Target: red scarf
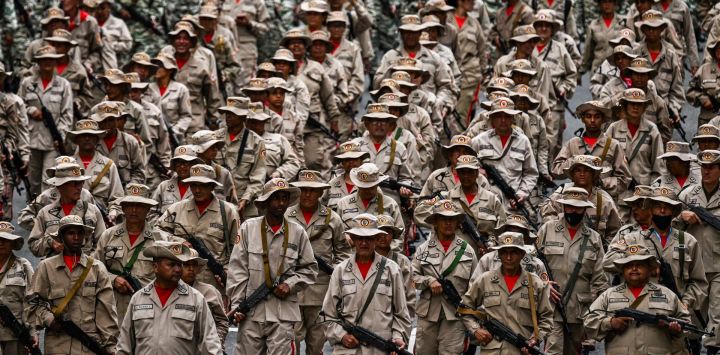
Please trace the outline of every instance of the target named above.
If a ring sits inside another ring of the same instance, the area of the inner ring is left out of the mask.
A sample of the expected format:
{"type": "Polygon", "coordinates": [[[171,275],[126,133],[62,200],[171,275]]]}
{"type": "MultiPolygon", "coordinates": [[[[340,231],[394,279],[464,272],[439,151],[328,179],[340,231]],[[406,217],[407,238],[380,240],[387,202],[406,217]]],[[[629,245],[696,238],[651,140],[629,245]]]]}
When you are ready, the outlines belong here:
{"type": "Polygon", "coordinates": [[[439,240],[445,252],[447,252],[449,248],[453,241],[454,240],[439,240]]]}
{"type": "Polygon", "coordinates": [[[67,255],[63,255],[63,257],[64,261],[70,272],[72,272],[74,268],[77,264],[80,258],[80,256],[67,255]]]}
{"type": "Polygon", "coordinates": [[[73,208],[74,208],[76,204],[74,203],[71,204],[63,203],[62,202],[61,206],[63,210],[65,216],[66,216],[70,215],[73,208]]]}
{"type": "Polygon", "coordinates": [[[596,144],[598,140],[598,137],[583,137],[584,142],[590,147],[593,148],[596,144]]]}

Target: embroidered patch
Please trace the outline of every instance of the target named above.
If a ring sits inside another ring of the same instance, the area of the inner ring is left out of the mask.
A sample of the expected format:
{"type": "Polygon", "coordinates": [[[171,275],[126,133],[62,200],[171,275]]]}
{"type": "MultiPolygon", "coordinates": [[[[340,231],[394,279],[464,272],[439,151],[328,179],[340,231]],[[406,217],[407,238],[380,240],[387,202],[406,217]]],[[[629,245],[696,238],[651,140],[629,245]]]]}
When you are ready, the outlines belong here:
{"type": "Polygon", "coordinates": [[[175,309],[179,309],[186,310],[194,312],[196,311],[196,306],[193,305],[177,304],[175,305],[175,309]]]}
{"type": "Polygon", "coordinates": [[[218,223],[210,223],[210,227],[222,230],[223,229],[223,225],[218,223]]]}
{"type": "Polygon", "coordinates": [[[610,298],[609,301],[609,303],[625,303],[629,302],[629,299],[627,298],[610,298]]]}
{"type": "Polygon", "coordinates": [[[484,292],[484,297],[491,297],[500,296],[500,292],[498,291],[487,291],[489,292],[484,292]]]}
{"type": "Polygon", "coordinates": [[[133,310],[154,309],[153,308],[153,304],[142,304],[138,305],[134,305],[133,310]]]}
{"type": "Polygon", "coordinates": [[[298,251],[299,248],[297,244],[288,243],[288,248],[290,249],[294,249],[292,250],[298,251]]]}
{"type": "Polygon", "coordinates": [[[94,282],[87,281],[89,282],[85,282],[84,285],[86,287],[90,287],[95,288],[97,286],[97,282],[92,281],[94,282]]]}
{"type": "Polygon", "coordinates": [[[341,284],[344,285],[350,285],[355,284],[355,279],[349,279],[347,280],[341,280],[341,284]]]}

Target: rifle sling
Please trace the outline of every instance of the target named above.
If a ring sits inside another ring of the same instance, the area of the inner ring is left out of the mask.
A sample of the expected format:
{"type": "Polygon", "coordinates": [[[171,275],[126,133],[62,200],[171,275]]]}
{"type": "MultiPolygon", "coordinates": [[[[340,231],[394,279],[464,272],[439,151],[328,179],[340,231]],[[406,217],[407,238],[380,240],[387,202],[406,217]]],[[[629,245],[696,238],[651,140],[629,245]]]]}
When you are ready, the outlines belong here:
{"type": "Polygon", "coordinates": [[[530,307],[531,318],[533,327],[533,332],[534,338],[538,340],[540,339],[539,334],[539,329],[538,324],[536,303],[535,296],[535,288],[534,283],[533,276],[528,271],[527,275],[528,281],[528,289],[529,294],[528,295],[530,307]]]}
{"type": "Polygon", "coordinates": [[[636,298],[629,306],[628,308],[633,309],[637,309],[637,308],[642,302],[646,297],[648,294],[649,293],[645,293],[636,298]]]}
{"type": "Polygon", "coordinates": [[[236,166],[239,170],[239,168],[241,164],[241,160],[243,156],[249,133],[249,130],[245,127],[243,133],[241,140],[237,158],[236,162],[236,166]]]}
{"type": "Polygon", "coordinates": [[[459,251],[457,251],[455,257],[449,267],[442,272],[441,276],[444,278],[451,274],[454,271],[458,264],[462,256],[463,256],[468,244],[467,241],[463,240],[459,251]]]}
{"type": "Polygon", "coordinates": [[[53,307],[51,311],[56,318],[63,313],[66,308],[73,297],[75,296],[89,274],[90,271],[94,264],[94,259],[91,257],[87,257],[87,265],[84,269],[79,279],[75,282],[70,290],[60,302],[57,306],[53,307]]]}
{"type": "Polygon", "coordinates": [[[649,135],[649,131],[643,131],[640,138],[639,139],[637,144],[631,153],[627,160],[629,164],[635,157],[636,157],[639,152],[640,149],[649,135]]]}
{"type": "Polygon", "coordinates": [[[572,272],[568,281],[567,287],[564,291],[561,300],[564,305],[567,305],[570,296],[573,291],[576,282],[579,275],[580,270],[582,266],[582,261],[583,261],[586,248],[589,239],[590,239],[588,234],[583,234],[583,239],[581,243],[580,250],[580,255],[579,255],[572,272]]]}
{"type": "Polygon", "coordinates": [[[108,161],[100,172],[95,178],[92,182],[89,187],[89,191],[92,193],[99,185],[102,179],[109,171],[113,163],[113,161],[109,159],[108,161]]]}
{"type": "Polygon", "coordinates": [[[359,314],[357,315],[355,323],[359,324],[362,317],[369,306],[375,294],[381,280],[383,272],[384,272],[387,260],[387,258],[381,256],[381,259],[373,283],[363,306],[359,314]]]}
{"type": "Polygon", "coordinates": [[[129,274],[138,258],[140,253],[144,248],[144,243],[145,245],[146,240],[144,240],[136,247],[135,248],[131,257],[128,261],[123,267],[121,271],[110,269],[108,271],[116,275],[121,275],[123,271],[129,274]]]}
{"type": "Polygon", "coordinates": [[[612,142],[612,138],[611,137],[607,137],[605,144],[604,148],[603,146],[603,151],[600,157],[601,161],[604,163],[606,160],[608,152],[612,142]]]}
{"type": "Polygon", "coordinates": [[[319,228],[318,231],[311,235],[307,238],[311,241],[315,240],[321,236],[325,230],[326,227],[327,228],[329,228],[329,225],[331,217],[331,212],[328,208],[327,212],[328,212],[324,220],[324,228],[319,228]]]}
{"type": "Polygon", "coordinates": [[[381,192],[379,191],[378,190],[377,198],[377,202],[378,206],[377,209],[377,213],[380,215],[384,214],[384,209],[383,196],[381,192]]]}
{"type": "MultiPolygon", "coordinates": [[[[271,272],[269,262],[269,255],[267,237],[267,230],[268,226],[265,218],[262,219],[261,226],[261,238],[263,250],[263,268],[265,276],[265,280],[266,286],[270,289],[272,289],[274,283],[271,276],[271,272]]],[[[277,275],[279,275],[282,268],[284,258],[286,254],[288,246],[289,231],[288,222],[283,218],[283,250],[282,255],[279,259],[277,270],[277,275]]]]}
{"type": "Polygon", "coordinates": [[[390,145],[390,156],[387,168],[384,172],[384,174],[388,174],[388,173],[392,168],[394,164],[396,154],[397,142],[395,139],[392,139],[390,145]]]}

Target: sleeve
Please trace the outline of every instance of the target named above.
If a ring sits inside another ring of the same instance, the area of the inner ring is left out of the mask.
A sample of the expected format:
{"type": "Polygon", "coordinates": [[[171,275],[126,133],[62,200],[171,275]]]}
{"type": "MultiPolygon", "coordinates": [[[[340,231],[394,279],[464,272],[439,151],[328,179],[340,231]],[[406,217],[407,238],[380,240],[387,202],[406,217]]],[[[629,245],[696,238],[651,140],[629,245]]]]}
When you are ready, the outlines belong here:
{"type": "Polygon", "coordinates": [[[595,50],[596,41],[594,37],[595,21],[587,27],[586,39],[585,46],[583,50],[582,62],[578,70],[581,74],[589,71],[592,65],[594,58],[597,54],[595,50]]]}
{"type": "Polygon", "coordinates": [[[200,334],[198,335],[201,337],[194,342],[198,345],[198,354],[223,355],[223,347],[220,340],[211,311],[206,301],[202,297],[198,305],[198,309],[202,309],[198,319],[198,326],[200,334]]]}
{"type": "MultiPolygon", "coordinates": [[[[422,291],[429,287],[429,284],[437,279],[433,276],[424,274],[422,264],[420,260],[416,257],[412,257],[412,278],[416,288],[422,291]]],[[[416,251],[416,256],[421,254],[427,250],[427,243],[423,243],[416,251]]]]}
{"type": "MultiPolygon", "coordinates": [[[[708,282],[706,276],[702,256],[702,252],[699,250],[700,246],[696,241],[693,248],[689,251],[692,253],[688,271],[690,276],[685,285],[685,293],[683,294],[682,301],[689,309],[698,309],[705,301],[706,297],[708,297],[707,290],[709,290],[708,282]]],[[[680,276],[684,279],[684,275],[677,275],[680,276]]]]}
{"type": "Polygon", "coordinates": [[[134,355],[135,353],[136,342],[135,337],[134,327],[132,319],[134,301],[135,297],[133,297],[129,304],[124,318],[121,323],[120,327],[118,340],[115,352],[116,355],[134,355]]]}
{"type": "Polygon", "coordinates": [[[45,235],[46,231],[45,226],[45,221],[40,212],[39,212],[37,217],[34,218],[34,224],[32,229],[28,237],[28,249],[32,252],[34,256],[39,257],[43,257],[47,256],[50,252],[51,248],[50,243],[50,237],[45,235]]]}
{"type": "MultiPolygon", "coordinates": [[[[325,295],[323,303],[322,310],[330,320],[338,318],[338,314],[336,306],[342,299],[340,282],[342,271],[342,266],[338,264],[332,274],[329,283],[329,287],[325,295]]],[[[331,345],[341,344],[342,339],[347,333],[342,327],[342,326],[334,322],[328,322],[327,328],[325,330],[325,336],[331,345]]]]}
{"type": "Polygon", "coordinates": [[[625,157],[625,152],[621,148],[619,144],[615,144],[615,148],[611,147],[613,151],[614,160],[613,164],[612,175],[601,177],[602,184],[603,188],[612,196],[617,196],[626,191],[630,181],[631,172],[630,172],[628,164],[625,157]]]}
{"type": "Polygon", "coordinates": [[[702,80],[702,75],[706,67],[712,64],[706,63],[700,67],[690,80],[689,85],[687,92],[686,98],[689,103],[694,106],[698,107],[701,103],[701,98],[708,98],[708,95],[704,91],[701,86],[702,80]]]}
{"type": "Polygon", "coordinates": [[[565,171],[564,173],[565,168],[569,166],[570,160],[574,156],[570,150],[570,145],[574,144],[575,138],[572,138],[563,145],[560,151],[553,161],[552,170],[552,175],[557,179],[562,179],[566,178],[565,171]]]}
{"type": "Polygon", "coordinates": [[[348,259],[354,251],[345,238],[344,234],[345,228],[339,215],[328,207],[328,211],[332,214],[330,225],[332,229],[333,243],[333,267],[348,259]]]}
{"type": "Polygon", "coordinates": [[[249,280],[248,259],[248,243],[249,231],[248,223],[244,222],[240,227],[238,234],[239,241],[235,244],[228,264],[226,288],[226,293],[229,299],[232,309],[236,308],[240,301],[245,298],[247,286],[249,280]]]}
{"type": "Polygon", "coordinates": [[[104,265],[98,261],[92,266],[96,269],[97,275],[96,297],[95,306],[95,323],[106,350],[111,353],[113,352],[117,343],[117,334],[119,333],[115,298],[114,293],[108,273],[104,265]]]}
{"type": "Polygon", "coordinates": [[[181,85],[179,87],[177,100],[178,102],[178,119],[173,129],[176,134],[180,135],[184,135],[188,128],[192,120],[192,108],[189,91],[185,85],[177,83],[181,85]]]}
{"type": "Polygon", "coordinates": [[[288,140],[284,136],[280,136],[283,154],[282,164],[274,171],[279,173],[281,177],[288,179],[294,178],[300,170],[302,165],[299,158],[295,152],[294,148],[290,144],[288,140]]]}
{"type": "MultiPolygon", "coordinates": [[[[591,281],[591,289],[594,295],[598,295],[602,293],[608,289],[609,285],[607,275],[604,270],[603,265],[604,256],[604,252],[603,245],[598,238],[597,252],[597,256],[593,270],[591,281]]],[[[603,236],[598,235],[599,238],[603,238],[603,236]]]]}
{"type": "MultiPolygon", "coordinates": [[[[38,214],[40,209],[44,204],[42,203],[43,195],[41,194],[36,197],[32,202],[27,204],[19,213],[17,219],[17,223],[22,227],[27,230],[32,231],[35,225],[35,219],[38,214]]],[[[28,238],[28,246],[30,249],[30,241],[28,238]]]]}
{"type": "Polygon", "coordinates": [[[522,180],[520,184],[517,192],[520,197],[528,197],[533,189],[535,188],[539,175],[538,170],[536,163],[535,157],[528,140],[525,138],[525,147],[527,154],[527,159],[525,159],[523,163],[523,167],[522,180]]]}
{"type": "Polygon", "coordinates": [[[32,282],[28,292],[27,300],[28,306],[28,323],[38,330],[42,329],[50,325],[54,320],[54,316],[45,303],[49,299],[50,285],[46,262],[41,262],[32,280],[32,282]],[[39,300],[35,299],[39,296],[39,300]]]}
{"type": "MultiPolygon", "coordinates": [[[[463,295],[462,299],[463,303],[472,309],[477,309],[481,308],[483,301],[482,278],[475,278],[471,281],[467,292],[463,295]]],[[[473,315],[463,314],[461,317],[466,329],[472,333],[474,333],[477,329],[481,328],[481,323],[473,315]]],[[[552,319],[552,315],[551,317],[548,319],[552,319]]]]}
{"type": "MultiPolygon", "coordinates": [[[[545,175],[549,175],[551,173],[548,171],[549,159],[549,142],[547,138],[547,129],[543,118],[538,115],[536,118],[538,122],[539,128],[538,140],[537,149],[537,161],[539,172],[539,174],[545,175]]],[[[565,146],[563,144],[563,149],[565,146]]]]}
{"type": "Polygon", "coordinates": [[[540,339],[536,339],[539,341],[548,337],[553,328],[553,319],[555,311],[550,299],[550,284],[542,282],[536,275],[528,273],[528,277],[533,277],[535,285],[538,289],[538,302],[537,313],[539,333],[540,339]]]}
{"type": "Polygon", "coordinates": [[[338,102],[337,95],[335,95],[335,89],[332,84],[332,83],[327,74],[323,72],[324,73],[320,73],[322,78],[320,84],[320,91],[321,101],[329,117],[330,121],[334,121],[339,120],[343,116],[337,104],[338,102]]]}
{"type": "Polygon", "coordinates": [[[255,2],[257,13],[257,20],[250,20],[250,31],[257,37],[261,37],[269,31],[270,21],[270,16],[266,7],[263,0],[255,2]]]}
{"type": "MultiPolygon", "coordinates": [[[[393,289],[393,308],[394,315],[391,328],[392,328],[392,339],[403,339],[406,343],[410,337],[411,321],[407,305],[407,299],[405,289],[405,284],[399,269],[398,272],[391,272],[393,289]]],[[[390,271],[398,269],[388,268],[390,271]]]]}
{"type": "MultiPolygon", "coordinates": [[[[72,130],[73,116],[73,94],[71,88],[69,84],[66,80],[62,79],[64,81],[61,105],[60,108],[61,109],[60,116],[55,118],[56,120],[58,130],[63,138],[64,141],[66,132],[72,130]]],[[[60,78],[59,76],[55,78],[60,78]]]]}
{"type": "Polygon", "coordinates": [[[298,258],[294,267],[294,271],[289,278],[283,282],[289,285],[292,292],[296,293],[308,286],[314,284],[318,273],[318,267],[311,244],[304,229],[297,227],[297,231],[301,233],[299,240],[299,253],[298,258]]]}
{"type": "Polygon", "coordinates": [[[687,54],[690,66],[697,66],[700,64],[698,56],[698,50],[694,26],[694,22],[689,9],[686,5],[683,12],[683,35],[687,48],[686,52],[687,54]]]}
{"type": "MultiPolygon", "coordinates": [[[[206,111],[205,113],[207,120],[211,121],[219,117],[218,113],[218,109],[222,104],[223,99],[219,89],[217,78],[214,81],[211,77],[215,75],[213,71],[213,73],[209,73],[206,77],[207,80],[203,82],[203,92],[205,97],[206,103],[206,111]]],[[[212,66],[215,67],[214,57],[213,56],[212,66]]]]}
{"type": "Polygon", "coordinates": [[[611,331],[610,323],[611,315],[605,312],[608,308],[608,303],[607,296],[609,291],[606,291],[597,298],[591,305],[588,312],[584,317],[584,321],[583,323],[587,333],[588,337],[597,341],[603,341],[611,331]]]}
{"type": "Polygon", "coordinates": [[[365,82],[364,63],[363,65],[361,53],[358,51],[353,54],[355,54],[353,59],[352,68],[348,82],[348,86],[349,98],[347,103],[354,104],[362,95],[364,90],[365,82]]]}
{"type": "Polygon", "coordinates": [[[118,18],[120,23],[119,30],[120,28],[120,34],[115,43],[114,44],[114,49],[116,53],[121,54],[129,53],[132,48],[133,44],[133,39],[127,26],[124,21],[118,18]]]}
{"type": "Polygon", "coordinates": [[[131,167],[131,181],[141,184],[145,183],[146,176],[145,169],[146,167],[145,162],[146,162],[144,150],[136,139],[133,136],[132,138],[126,139],[126,143],[130,161],[131,167]]]}
{"type": "MultiPolygon", "coordinates": [[[[244,193],[240,198],[240,200],[244,200],[249,202],[253,201],[256,194],[260,192],[264,183],[266,175],[266,167],[264,158],[260,154],[256,154],[254,164],[248,175],[249,181],[244,193]]],[[[237,186],[242,186],[241,181],[239,178],[240,172],[238,167],[233,172],[233,177],[237,186]]],[[[261,138],[257,139],[258,144],[255,151],[258,153],[265,150],[265,145],[261,138]]]]}
{"type": "Polygon", "coordinates": [[[211,294],[206,297],[206,300],[215,325],[217,329],[217,331],[221,344],[223,344],[228,332],[229,326],[229,321],[227,317],[223,307],[222,296],[216,288],[213,287],[209,289],[211,294]]]}
{"type": "Polygon", "coordinates": [[[564,68],[564,78],[562,82],[561,87],[565,94],[566,99],[571,99],[573,95],[577,85],[577,81],[578,73],[576,66],[567,50],[566,50],[564,46],[561,46],[562,59],[564,68]]]}

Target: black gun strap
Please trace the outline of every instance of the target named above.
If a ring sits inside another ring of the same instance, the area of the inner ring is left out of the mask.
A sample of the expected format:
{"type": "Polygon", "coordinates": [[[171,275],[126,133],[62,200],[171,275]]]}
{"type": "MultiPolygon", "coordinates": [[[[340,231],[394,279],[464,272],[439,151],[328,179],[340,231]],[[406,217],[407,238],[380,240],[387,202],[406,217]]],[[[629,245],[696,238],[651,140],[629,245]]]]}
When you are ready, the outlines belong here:
{"type": "Polygon", "coordinates": [[[358,314],[356,318],[355,324],[359,324],[362,317],[369,306],[375,294],[381,280],[386,264],[387,259],[381,256],[381,260],[380,260],[376,275],[369,293],[361,310],[358,314]]]}
{"type": "Polygon", "coordinates": [[[512,144],[514,136],[512,135],[511,135],[506,144],[501,154],[498,158],[494,159],[483,159],[481,160],[497,161],[502,160],[502,159],[510,150],[510,148],[512,144]]]}
{"type": "Polygon", "coordinates": [[[241,139],[240,148],[238,152],[236,164],[236,168],[240,169],[239,168],[241,163],[242,156],[243,156],[248,137],[249,133],[249,129],[245,127],[244,130],[243,134],[241,139]]]}
{"type": "Polygon", "coordinates": [[[590,238],[588,234],[583,234],[583,239],[580,248],[580,254],[568,281],[567,287],[565,289],[562,296],[562,304],[567,305],[570,296],[573,291],[576,282],[579,275],[580,270],[583,266],[582,262],[583,262],[585,252],[588,241],[590,238]]]}
{"type": "Polygon", "coordinates": [[[637,144],[631,153],[627,160],[629,164],[636,157],[639,152],[640,149],[649,135],[649,131],[643,131],[640,138],[639,139],[637,144]]]}
{"type": "Polygon", "coordinates": [[[679,254],[679,276],[680,280],[684,283],[684,274],[685,252],[685,248],[686,250],[685,242],[685,238],[684,231],[680,230],[679,233],[679,246],[678,250],[679,254]]]}
{"type": "Polygon", "coordinates": [[[218,199],[220,212],[222,220],[223,228],[223,236],[227,255],[230,256],[231,252],[231,246],[228,228],[228,223],[226,213],[225,201],[218,199]]]}

